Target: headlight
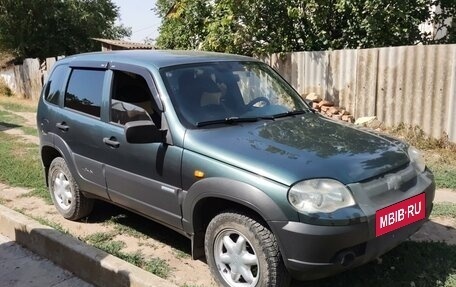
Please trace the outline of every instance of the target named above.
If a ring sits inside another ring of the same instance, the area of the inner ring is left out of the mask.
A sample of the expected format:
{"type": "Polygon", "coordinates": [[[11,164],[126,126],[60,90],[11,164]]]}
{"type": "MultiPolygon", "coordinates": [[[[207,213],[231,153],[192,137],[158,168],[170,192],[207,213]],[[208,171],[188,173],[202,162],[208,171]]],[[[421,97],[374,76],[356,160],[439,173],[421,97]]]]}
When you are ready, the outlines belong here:
{"type": "Polygon", "coordinates": [[[313,179],[300,182],[294,185],[288,192],[288,201],[298,210],[307,213],[314,213],[319,212],[328,213],[333,212],[341,208],[355,205],[355,202],[349,190],[343,184],[338,181],[330,179],[313,179]]]}
{"type": "Polygon", "coordinates": [[[408,153],[410,160],[415,167],[418,172],[422,172],[425,170],[425,166],[426,167],[424,158],[422,154],[419,150],[412,146],[411,145],[408,149],[408,153]]]}

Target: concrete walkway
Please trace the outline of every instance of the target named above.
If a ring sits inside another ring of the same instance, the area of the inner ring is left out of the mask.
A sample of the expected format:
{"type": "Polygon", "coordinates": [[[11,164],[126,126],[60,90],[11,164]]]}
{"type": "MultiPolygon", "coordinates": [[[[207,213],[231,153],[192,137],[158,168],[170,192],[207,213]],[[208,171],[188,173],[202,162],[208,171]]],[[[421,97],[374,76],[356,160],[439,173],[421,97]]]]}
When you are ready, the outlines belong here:
{"type": "MultiPolygon", "coordinates": [[[[6,243],[0,243],[0,287],[56,286],[60,287],[73,286],[92,286],[79,284],[69,285],[65,283],[71,274],[61,275],[68,271],[59,272],[44,268],[42,275],[34,275],[34,265],[41,266],[41,259],[34,263],[30,263],[22,266],[15,264],[14,247],[11,241],[15,241],[35,253],[48,259],[79,277],[96,286],[123,287],[129,286],[136,287],[177,287],[176,285],[155,275],[96,248],[88,245],[78,239],[41,224],[23,215],[0,204],[0,234],[9,238],[6,243]],[[26,275],[32,275],[31,279],[21,279],[26,275]],[[42,276],[45,281],[38,281],[42,276]],[[22,282],[19,285],[13,282],[22,282]]],[[[18,256],[18,263],[23,257],[37,258],[32,252],[27,256],[18,256]]]]}
{"type": "Polygon", "coordinates": [[[436,189],[434,203],[441,203],[445,202],[454,203],[456,204],[456,192],[455,190],[447,189],[436,189]]]}
{"type": "Polygon", "coordinates": [[[41,257],[15,243],[7,237],[0,235],[0,287],[40,287],[44,286],[55,287],[89,287],[93,286],[76,277],[71,273],[57,266],[48,260],[41,257]]]}

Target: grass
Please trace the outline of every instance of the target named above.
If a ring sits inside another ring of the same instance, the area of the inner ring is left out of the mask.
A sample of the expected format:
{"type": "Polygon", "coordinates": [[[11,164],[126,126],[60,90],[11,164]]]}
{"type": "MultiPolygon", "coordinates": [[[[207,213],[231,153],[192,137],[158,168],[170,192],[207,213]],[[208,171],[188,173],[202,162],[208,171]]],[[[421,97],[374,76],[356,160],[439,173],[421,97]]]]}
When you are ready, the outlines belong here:
{"type": "Polygon", "coordinates": [[[171,268],[165,260],[158,258],[152,257],[154,258],[145,259],[143,254],[139,251],[127,253],[122,251],[123,248],[125,248],[125,243],[121,241],[114,240],[117,233],[116,231],[112,232],[101,232],[95,233],[84,238],[84,241],[93,246],[115,256],[124,260],[132,264],[156,275],[162,278],[168,278],[171,272],[171,268]]]}
{"type": "Polygon", "coordinates": [[[176,258],[183,259],[187,259],[191,258],[191,255],[186,252],[183,251],[178,249],[173,248],[173,253],[175,254],[176,258]]]}
{"type": "Polygon", "coordinates": [[[435,177],[435,181],[437,188],[446,188],[451,189],[456,191],[456,167],[449,164],[434,163],[429,160],[427,160],[427,164],[429,168],[433,173],[435,177]]]}
{"type": "Polygon", "coordinates": [[[137,266],[141,265],[143,261],[143,257],[140,252],[128,253],[120,251],[127,246],[124,242],[113,240],[116,234],[111,232],[110,233],[106,232],[98,232],[88,236],[83,240],[95,247],[124,260],[137,266]]]}
{"type": "Polygon", "coordinates": [[[107,222],[108,224],[113,225],[114,229],[117,233],[118,234],[125,234],[131,236],[135,238],[139,238],[146,239],[147,237],[146,235],[135,229],[129,226],[124,224],[125,221],[127,221],[127,216],[124,214],[118,214],[120,215],[112,216],[107,222]]]}
{"type": "Polygon", "coordinates": [[[112,240],[114,236],[112,233],[102,232],[96,232],[98,233],[91,234],[84,238],[84,240],[92,244],[98,244],[112,240]]]}
{"type": "Polygon", "coordinates": [[[27,188],[33,190],[27,195],[36,196],[44,199],[47,203],[52,204],[52,201],[45,185],[39,155],[39,149],[37,145],[26,143],[16,136],[9,135],[4,133],[0,133],[0,181],[12,186],[27,188]]]}
{"type": "Polygon", "coordinates": [[[36,136],[38,135],[37,130],[36,128],[27,126],[24,126],[24,119],[20,116],[14,114],[10,112],[2,110],[0,110],[0,125],[4,126],[8,128],[17,128],[21,130],[26,134],[36,136]]]}
{"type": "Polygon", "coordinates": [[[440,139],[434,139],[427,136],[424,133],[419,127],[413,127],[402,124],[385,131],[388,133],[405,140],[405,141],[423,151],[426,162],[427,165],[434,174],[437,188],[447,188],[456,190],[456,144],[449,141],[447,136],[443,135],[440,139]]]}
{"type": "Polygon", "coordinates": [[[160,258],[153,258],[147,261],[144,269],[162,278],[168,278],[171,271],[170,267],[166,261],[160,258]]]}
{"type": "Polygon", "coordinates": [[[7,203],[11,202],[11,200],[3,198],[0,198],[0,205],[3,205],[7,203]]]}
{"type": "Polygon", "coordinates": [[[28,126],[22,126],[20,129],[27,135],[38,136],[38,132],[36,128],[28,126]]]}
{"type": "Polygon", "coordinates": [[[14,102],[7,101],[3,100],[4,101],[0,101],[0,105],[4,107],[6,110],[16,112],[36,112],[36,107],[31,105],[26,105],[14,102]]]}
{"type": "Polygon", "coordinates": [[[61,232],[67,234],[69,234],[69,231],[62,226],[61,224],[54,222],[42,217],[37,217],[29,214],[25,214],[28,216],[39,222],[40,224],[48,226],[61,232]]]}
{"type": "Polygon", "coordinates": [[[4,110],[0,110],[0,122],[2,122],[2,125],[15,125],[20,126],[24,120],[23,118],[19,116],[4,110]]]}
{"type": "Polygon", "coordinates": [[[439,216],[448,217],[456,219],[456,204],[454,203],[445,202],[441,203],[435,203],[432,211],[432,215],[435,216],[439,216]]]}
{"type": "Polygon", "coordinates": [[[0,105],[2,106],[7,110],[15,112],[36,112],[37,104],[36,102],[29,100],[25,99],[21,99],[17,97],[11,96],[8,97],[1,93],[1,83],[0,85],[0,105]]]}
{"type": "Polygon", "coordinates": [[[23,208],[14,208],[15,211],[25,215],[33,219],[43,225],[49,226],[50,227],[60,232],[65,234],[69,234],[69,231],[62,226],[61,224],[54,222],[51,221],[46,218],[39,216],[34,216],[30,214],[23,208]]]}
{"type": "Polygon", "coordinates": [[[304,282],[298,286],[327,287],[350,286],[354,287],[369,286],[369,287],[386,286],[396,287],[403,286],[415,286],[456,287],[456,246],[451,246],[444,243],[436,242],[417,242],[407,241],[382,257],[382,263],[380,264],[374,262],[323,280],[304,282]]]}

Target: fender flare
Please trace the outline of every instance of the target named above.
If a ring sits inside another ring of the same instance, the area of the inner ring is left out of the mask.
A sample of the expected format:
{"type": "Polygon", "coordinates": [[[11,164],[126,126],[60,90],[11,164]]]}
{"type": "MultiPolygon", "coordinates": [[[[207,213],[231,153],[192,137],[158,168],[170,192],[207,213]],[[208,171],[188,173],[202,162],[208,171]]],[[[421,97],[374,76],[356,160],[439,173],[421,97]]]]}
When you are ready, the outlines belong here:
{"type": "Polygon", "coordinates": [[[183,223],[184,230],[190,234],[194,234],[194,209],[201,200],[208,198],[215,198],[227,200],[244,206],[256,212],[266,221],[286,221],[290,220],[280,207],[264,192],[258,188],[246,183],[227,178],[216,177],[203,179],[193,184],[188,191],[182,205],[183,223]]]}

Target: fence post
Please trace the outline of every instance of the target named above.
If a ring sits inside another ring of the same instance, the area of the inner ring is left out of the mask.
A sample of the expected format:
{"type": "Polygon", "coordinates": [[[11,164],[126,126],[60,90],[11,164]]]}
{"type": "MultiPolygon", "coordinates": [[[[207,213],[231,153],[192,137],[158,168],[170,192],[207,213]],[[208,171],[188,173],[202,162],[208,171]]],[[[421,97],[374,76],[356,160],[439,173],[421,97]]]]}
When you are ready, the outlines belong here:
{"type": "Polygon", "coordinates": [[[453,50],[453,62],[451,66],[453,67],[452,72],[451,78],[452,84],[450,88],[450,91],[449,102],[447,110],[445,111],[447,115],[447,128],[446,128],[450,142],[456,143],[456,48],[454,49],[453,50]]]}
{"type": "Polygon", "coordinates": [[[38,99],[42,87],[41,80],[41,75],[39,59],[25,59],[23,63],[22,70],[22,77],[23,75],[25,97],[29,99],[36,100],[38,99]]]}

